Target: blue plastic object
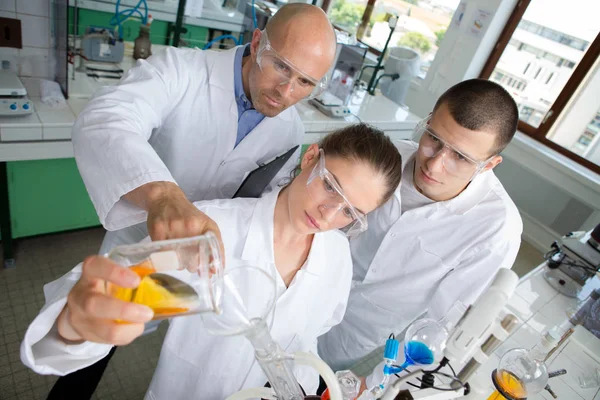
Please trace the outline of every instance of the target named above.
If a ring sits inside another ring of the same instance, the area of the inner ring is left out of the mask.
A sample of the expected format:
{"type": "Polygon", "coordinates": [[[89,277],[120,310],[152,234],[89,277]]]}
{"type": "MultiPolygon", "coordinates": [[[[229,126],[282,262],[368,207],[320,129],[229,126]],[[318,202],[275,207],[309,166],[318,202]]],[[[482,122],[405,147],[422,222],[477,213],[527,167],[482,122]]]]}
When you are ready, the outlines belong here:
{"type": "Polygon", "coordinates": [[[9,106],[11,110],[15,110],[17,109],[17,105],[14,103],[9,106]]]}
{"type": "Polygon", "coordinates": [[[386,343],[384,353],[384,358],[389,360],[396,361],[398,355],[399,347],[399,342],[396,340],[391,338],[386,341],[386,343]]]}

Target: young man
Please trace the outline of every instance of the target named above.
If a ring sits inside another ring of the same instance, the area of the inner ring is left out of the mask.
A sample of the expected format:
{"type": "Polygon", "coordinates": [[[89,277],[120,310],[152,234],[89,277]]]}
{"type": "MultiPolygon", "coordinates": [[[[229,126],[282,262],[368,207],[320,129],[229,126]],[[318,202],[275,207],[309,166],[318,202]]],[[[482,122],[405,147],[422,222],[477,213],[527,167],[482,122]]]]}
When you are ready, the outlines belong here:
{"type": "Polygon", "coordinates": [[[439,98],[431,114],[416,127],[414,142],[401,141],[397,144],[404,162],[401,185],[392,199],[368,216],[369,229],[351,242],[354,267],[353,285],[344,320],[319,339],[319,354],[335,370],[347,369],[370,352],[383,345],[390,333],[400,334],[416,319],[424,315],[436,319],[443,317],[457,300],[469,305],[478,296],[500,268],[511,268],[520,246],[522,223],[518,210],[492,171],[503,160],[499,153],[508,145],[516,130],[519,111],[512,97],[500,86],[490,81],[474,79],[462,82],[452,87],[439,98]]]}

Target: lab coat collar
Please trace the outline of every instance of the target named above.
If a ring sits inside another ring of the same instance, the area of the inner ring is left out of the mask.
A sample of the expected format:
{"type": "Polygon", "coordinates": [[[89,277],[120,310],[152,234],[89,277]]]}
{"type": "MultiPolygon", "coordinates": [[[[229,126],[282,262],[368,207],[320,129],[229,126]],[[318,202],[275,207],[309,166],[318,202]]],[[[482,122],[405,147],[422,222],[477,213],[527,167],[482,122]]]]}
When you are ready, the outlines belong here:
{"type": "Polygon", "coordinates": [[[440,203],[456,215],[464,215],[477,206],[488,194],[492,189],[492,183],[494,176],[493,171],[486,171],[486,172],[478,174],[462,192],[457,197],[440,203]]]}
{"type": "MultiPolygon", "coordinates": [[[[231,97],[230,112],[237,116],[237,104],[235,100],[234,69],[233,67],[235,60],[235,56],[237,49],[242,46],[236,46],[236,47],[223,51],[211,50],[207,50],[207,58],[210,57],[212,61],[209,67],[209,81],[211,86],[215,86],[227,92],[231,93],[231,97]]],[[[290,121],[292,118],[292,114],[288,108],[275,117],[285,121],[290,121]]],[[[270,117],[265,117],[263,121],[268,118],[270,117]]]]}
{"type": "MultiPolygon", "coordinates": [[[[242,259],[251,262],[260,262],[269,263],[275,266],[274,249],[274,211],[276,203],[280,190],[275,190],[266,194],[257,201],[252,217],[249,231],[242,254],[242,259]]],[[[317,276],[321,274],[322,269],[326,267],[323,263],[317,262],[318,258],[316,255],[320,254],[324,254],[325,236],[331,234],[336,234],[336,232],[325,232],[315,234],[307,260],[302,269],[307,273],[317,276]]]]}
{"type": "MultiPolygon", "coordinates": [[[[410,140],[406,140],[400,142],[397,147],[401,155],[402,171],[406,171],[405,170],[411,161],[413,163],[415,154],[417,148],[415,143],[410,140]]],[[[402,180],[394,192],[394,196],[400,205],[401,207],[401,186],[406,183],[402,180]]]]}
{"type": "MultiPolygon", "coordinates": [[[[435,203],[440,207],[444,207],[451,212],[457,215],[464,215],[479,204],[487,195],[492,189],[494,178],[495,177],[492,171],[487,171],[477,175],[470,183],[459,195],[452,199],[435,203]]],[[[397,146],[402,156],[403,171],[412,161],[414,163],[417,146],[414,142],[406,140],[404,144],[397,146]]],[[[401,202],[400,193],[400,187],[395,193],[397,200],[401,202]]]]}

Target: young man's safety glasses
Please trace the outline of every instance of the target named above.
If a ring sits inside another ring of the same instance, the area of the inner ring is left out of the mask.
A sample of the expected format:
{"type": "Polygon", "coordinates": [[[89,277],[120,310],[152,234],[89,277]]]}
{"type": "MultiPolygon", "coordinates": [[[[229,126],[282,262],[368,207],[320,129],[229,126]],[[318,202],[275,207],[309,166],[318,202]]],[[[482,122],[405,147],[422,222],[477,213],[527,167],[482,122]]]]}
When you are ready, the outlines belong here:
{"type": "Polygon", "coordinates": [[[429,124],[431,116],[420,121],[417,125],[413,134],[412,140],[418,144],[418,151],[426,157],[431,158],[441,154],[443,167],[450,175],[471,180],[489,163],[494,156],[482,161],[474,159],[441,138],[430,128],[429,124]]]}
{"type": "Polygon", "coordinates": [[[324,152],[321,148],[319,151],[320,155],[319,159],[307,181],[307,189],[310,196],[319,206],[323,207],[322,212],[328,222],[337,221],[345,227],[340,229],[349,237],[353,237],[365,231],[368,226],[366,216],[351,205],[345,196],[335,177],[325,168],[325,157],[324,152]]]}
{"type": "Polygon", "coordinates": [[[293,96],[300,98],[312,98],[317,96],[323,92],[327,86],[327,75],[318,80],[308,75],[298,68],[291,62],[281,55],[272,47],[265,28],[262,32],[262,34],[257,52],[257,63],[263,74],[274,80],[278,81],[279,85],[291,84],[290,90],[293,96]]]}

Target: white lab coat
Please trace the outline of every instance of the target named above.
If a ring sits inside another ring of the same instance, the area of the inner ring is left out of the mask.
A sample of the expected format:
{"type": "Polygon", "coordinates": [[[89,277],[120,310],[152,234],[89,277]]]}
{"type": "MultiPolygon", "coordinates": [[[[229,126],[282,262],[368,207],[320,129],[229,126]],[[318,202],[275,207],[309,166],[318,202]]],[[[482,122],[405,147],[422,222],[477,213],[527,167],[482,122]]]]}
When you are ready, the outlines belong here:
{"type": "MultiPolygon", "coordinates": [[[[369,229],[351,242],[354,271],[352,288],[344,321],[319,338],[319,355],[336,370],[349,368],[363,357],[384,344],[390,333],[401,334],[412,321],[425,314],[434,319],[442,318],[458,299],[467,305],[473,302],[494,276],[498,268],[512,268],[520,245],[522,222],[518,211],[492,170],[476,177],[460,195],[451,200],[433,203],[407,211],[401,215],[399,187],[394,197],[381,207],[368,215],[369,229]]],[[[409,142],[397,142],[405,166],[414,160],[415,146],[409,142]]]]}
{"type": "MultiPolygon", "coordinates": [[[[203,327],[200,315],[172,318],[161,352],[159,362],[146,396],[147,399],[210,399],[221,400],[242,388],[263,386],[267,380],[259,365],[255,362],[253,348],[244,337],[219,337],[208,334],[203,327]]],[[[352,267],[348,241],[340,231],[329,231],[316,234],[306,263],[298,272],[287,290],[279,274],[277,284],[279,295],[276,305],[271,334],[284,350],[289,352],[308,351],[316,352],[317,337],[342,320],[351,283],[352,267]]],[[[80,276],[81,264],[68,274],[44,287],[46,304],[27,330],[21,349],[22,362],[37,373],[64,375],[92,364],[105,356],[112,346],[87,342],[77,345],[67,345],[56,335],[55,321],[66,302],[66,296],[80,276]]],[[[196,203],[197,207],[216,221],[220,228],[226,252],[226,257],[247,260],[266,269],[266,263],[274,263],[273,234],[274,208],[278,191],[274,191],[259,199],[214,200],[196,203]]],[[[314,393],[318,385],[318,373],[303,367],[296,370],[299,382],[308,393],[314,393]]]]}
{"type": "MultiPolygon", "coordinates": [[[[273,118],[264,118],[255,129],[234,148],[237,134],[238,114],[234,90],[234,60],[236,49],[221,52],[190,49],[167,48],[146,60],[139,60],[137,66],[128,71],[118,85],[99,90],[78,117],[73,130],[74,153],[80,173],[102,224],[109,231],[119,230],[146,221],[146,213],[121,197],[141,185],[154,181],[176,182],[191,201],[196,201],[232,197],[248,172],[302,142],[304,131],[302,123],[294,107],[289,108],[273,118]]],[[[136,233],[136,229],[119,232],[125,239],[109,234],[118,243],[138,241],[145,236],[145,224],[141,224],[141,233],[136,233]]],[[[298,156],[292,158],[273,182],[288,174],[298,161],[298,156]]],[[[113,245],[104,243],[103,251],[107,251],[113,245]]]]}

